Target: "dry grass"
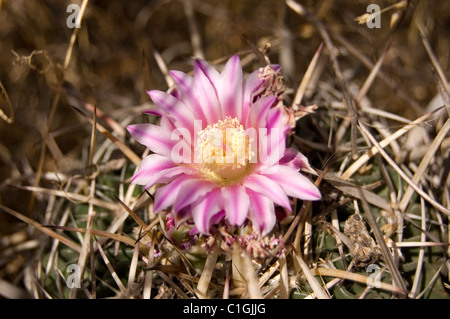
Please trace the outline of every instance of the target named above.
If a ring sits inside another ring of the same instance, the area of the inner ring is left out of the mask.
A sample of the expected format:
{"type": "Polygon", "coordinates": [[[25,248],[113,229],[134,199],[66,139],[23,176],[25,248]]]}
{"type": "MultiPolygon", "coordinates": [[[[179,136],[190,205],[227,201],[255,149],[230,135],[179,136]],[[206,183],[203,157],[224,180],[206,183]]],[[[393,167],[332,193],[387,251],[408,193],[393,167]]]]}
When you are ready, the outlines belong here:
{"type": "Polygon", "coordinates": [[[381,27],[372,29],[354,20],[365,14],[369,1],[237,1],[164,0],[154,1],[81,1],[81,28],[69,29],[66,25],[68,1],[34,1],[0,0],[0,296],[7,298],[391,298],[449,298],[450,284],[450,198],[449,159],[450,99],[448,85],[450,41],[449,33],[450,3],[422,1],[377,1],[385,9],[380,17],[381,27]],[[300,149],[317,169],[316,183],[322,191],[323,200],[313,203],[293,202],[296,214],[283,219],[272,234],[284,243],[262,258],[252,258],[236,249],[225,253],[220,247],[221,237],[201,239],[190,251],[164,236],[164,214],[154,215],[151,195],[128,182],[141,158],[148,152],[130,138],[124,129],[128,124],[152,120],[138,114],[151,106],[146,89],[166,89],[172,84],[167,69],[191,71],[191,56],[202,57],[218,65],[238,51],[248,73],[262,64],[253,47],[264,49],[272,62],[282,64],[287,89],[285,104],[301,113],[302,106],[315,106],[312,114],[300,118],[288,143],[300,149]],[[69,289],[70,265],[77,265],[82,274],[79,288],[69,289]],[[351,227],[350,215],[360,214],[364,219],[351,227]]]}

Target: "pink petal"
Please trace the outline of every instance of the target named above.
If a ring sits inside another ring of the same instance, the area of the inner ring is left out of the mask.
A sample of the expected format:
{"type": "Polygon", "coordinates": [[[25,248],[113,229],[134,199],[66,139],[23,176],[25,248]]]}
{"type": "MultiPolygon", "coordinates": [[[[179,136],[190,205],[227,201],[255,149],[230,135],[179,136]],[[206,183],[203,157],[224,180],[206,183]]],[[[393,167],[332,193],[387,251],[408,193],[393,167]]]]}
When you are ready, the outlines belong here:
{"type": "Polygon", "coordinates": [[[160,123],[159,123],[161,127],[165,129],[167,132],[171,132],[176,129],[176,127],[170,119],[166,116],[161,116],[160,123]]]}
{"type": "Polygon", "coordinates": [[[161,110],[157,108],[152,108],[154,109],[149,109],[142,112],[143,114],[147,114],[154,115],[160,117],[164,115],[164,112],[161,110]]]}
{"type": "Polygon", "coordinates": [[[220,207],[221,201],[220,197],[221,193],[219,188],[216,188],[207,195],[197,200],[192,206],[192,217],[196,226],[200,232],[205,234],[209,233],[211,227],[214,222],[218,222],[221,215],[217,216],[222,211],[220,207]]]}
{"type": "Polygon", "coordinates": [[[254,93],[258,90],[262,83],[262,82],[259,78],[258,73],[259,75],[259,70],[257,70],[248,75],[244,82],[243,93],[242,119],[245,123],[248,120],[252,105],[254,102],[254,93]]]}
{"type": "Polygon", "coordinates": [[[220,79],[218,87],[218,94],[221,105],[222,113],[223,117],[229,116],[233,118],[237,117],[241,122],[242,118],[242,102],[243,80],[242,66],[238,55],[236,54],[229,59],[225,65],[220,75],[220,79]]]}
{"type": "Polygon", "coordinates": [[[270,66],[277,74],[280,70],[281,72],[282,67],[280,66],[282,65],[272,64],[270,66]]]}
{"type": "Polygon", "coordinates": [[[147,92],[151,98],[154,103],[165,113],[163,114],[169,117],[169,118],[173,118],[177,127],[187,128],[192,134],[195,117],[189,108],[180,100],[169,94],[168,93],[156,90],[147,92]]]}
{"type": "Polygon", "coordinates": [[[257,129],[266,127],[266,124],[268,112],[270,108],[276,99],[276,97],[269,96],[267,97],[263,97],[259,99],[252,105],[249,113],[250,115],[250,121],[252,123],[247,125],[249,126],[250,124],[252,128],[253,127],[257,129]]]}
{"type": "Polygon", "coordinates": [[[213,215],[210,220],[210,229],[212,225],[215,225],[219,223],[224,219],[225,215],[225,211],[222,209],[221,210],[214,214],[213,215]]]}
{"type": "Polygon", "coordinates": [[[156,154],[151,154],[142,160],[136,173],[132,178],[132,182],[139,185],[147,185],[149,180],[151,180],[156,173],[169,168],[173,168],[173,162],[167,157],[156,154]]]}
{"type": "Polygon", "coordinates": [[[141,144],[142,144],[148,148],[153,152],[167,156],[170,156],[171,151],[175,143],[170,139],[171,132],[166,130],[160,126],[149,124],[135,124],[133,125],[129,125],[127,128],[130,134],[141,144]]]}
{"type": "Polygon", "coordinates": [[[202,72],[208,79],[213,86],[214,86],[218,83],[220,75],[214,67],[213,67],[205,61],[200,59],[196,59],[194,62],[194,69],[197,68],[202,71],[202,72]]]}
{"type": "Polygon", "coordinates": [[[267,120],[266,125],[265,127],[269,129],[270,128],[284,128],[285,125],[286,127],[286,121],[283,115],[282,111],[279,107],[275,107],[271,109],[270,109],[267,115],[267,120]]]}
{"type": "Polygon", "coordinates": [[[298,198],[304,200],[308,200],[313,201],[321,199],[321,194],[318,188],[306,177],[293,168],[288,166],[283,165],[279,165],[276,173],[268,175],[266,176],[281,186],[288,196],[298,198]]]}
{"type": "Polygon", "coordinates": [[[290,211],[292,211],[292,208],[290,204],[289,199],[286,193],[280,185],[264,175],[254,174],[249,176],[243,181],[243,185],[247,190],[251,190],[264,196],[268,198],[278,205],[284,207],[290,211]]]}
{"type": "Polygon", "coordinates": [[[286,148],[283,158],[281,158],[279,164],[281,165],[285,165],[293,168],[297,170],[301,170],[312,174],[317,175],[316,171],[311,167],[307,158],[307,157],[300,152],[293,148],[288,148],[287,150],[286,148]]]}
{"type": "Polygon", "coordinates": [[[190,168],[186,166],[176,166],[171,168],[170,168],[157,172],[150,178],[148,183],[147,183],[145,188],[148,188],[155,184],[159,183],[162,184],[166,184],[171,182],[180,175],[182,174],[191,175],[195,174],[195,171],[194,171],[190,168]]]}
{"type": "Polygon", "coordinates": [[[197,99],[194,94],[195,81],[192,77],[180,71],[170,71],[170,74],[175,82],[180,93],[181,100],[191,109],[194,114],[196,119],[200,120],[205,121],[205,120],[201,104],[199,104],[197,99]]]}
{"type": "Polygon", "coordinates": [[[182,185],[193,178],[186,176],[181,176],[170,183],[156,190],[154,202],[154,206],[155,214],[167,208],[173,204],[178,196],[180,189],[184,186],[182,185]]]}
{"type": "Polygon", "coordinates": [[[250,211],[251,220],[255,228],[264,236],[271,231],[276,222],[276,218],[274,206],[273,202],[268,198],[258,193],[254,192],[250,190],[247,190],[250,200],[251,204],[250,211]]]}
{"type": "Polygon", "coordinates": [[[235,225],[240,226],[244,223],[247,217],[250,204],[250,200],[245,188],[239,185],[234,186],[222,188],[222,195],[226,216],[231,225],[235,225]]]}
{"type": "Polygon", "coordinates": [[[190,76],[185,73],[180,71],[173,70],[169,72],[169,73],[177,86],[177,89],[181,92],[182,96],[185,94],[189,93],[190,90],[192,90],[194,83],[194,79],[190,76]]]}
{"type": "Polygon", "coordinates": [[[188,220],[191,216],[190,206],[186,209],[183,209],[179,211],[174,211],[172,212],[174,219],[176,228],[177,227],[179,227],[181,223],[182,223],[188,220]]]}
{"type": "Polygon", "coordinates": [[[264,123],[258,124],[263,126],[258,135],[258,153],[259,159],[267,165],[275,165],[285,153],[286,145],[286,140],[287,134],[290,129],[290,125],[286,125],[285,120],[280,109],[276,107],[267,110],[267,117],[264,123]]]}
{"type": "Polygon", "coordinates": [[[271,166],[275,165],[279,162],[280,158],[284,155],[286,147],[286,134],[288,129],[287,127],[281,128],[274,127],[276,128],[262,129],[259,130],[258,139],[258,157],[260,162],[266,167],[272,168],[271,166]]]}
{"type": "Polygon", "coordinates": [[[251,105],[253,102],[253,97],[254,97],[253,93],[257,91],[263,82],[259,79],[258,75],[260,71],[258,70],[257,70],[249,74],[245,80],[243,95],[243,104],[246,105],[251,105]]]}
{"type": "Polygon", "coordinates": [[[196,200],[200,197],[203,196],[212,190],[216,186],[209,182],[204,181],[195,179],[192,179],[187,181],[183,184],[183,188],[179,191],[178,195],[174,203],[173,208],[176,212],[190,204],[196,200]]]}
{"type": "MultiPolygon", "coordinates": [[[[244,107],[253,103],[256,96],[262,94],[264,89],[264,81],[269,79],[262,79],[260,75],[264,68],[261,68],[251,73],[246,79],[244,87],[244,92],[243,99],[244,107]]],[[[281,70],[281,66],[277,65],[270,65],[270,66],[276,74],[281,70]]]]}
{"type": "Polygon", "coordinates": [[[195,63],[194,70],[194,76],[195,80],[194,89],[196,99],[202,109],[202,111],[207,122],[204,125],[216,123],[222,116],[220,108],[220,103],[217,94],[216,88],[214,82],[212,82],[200,67],[195,63]]]}

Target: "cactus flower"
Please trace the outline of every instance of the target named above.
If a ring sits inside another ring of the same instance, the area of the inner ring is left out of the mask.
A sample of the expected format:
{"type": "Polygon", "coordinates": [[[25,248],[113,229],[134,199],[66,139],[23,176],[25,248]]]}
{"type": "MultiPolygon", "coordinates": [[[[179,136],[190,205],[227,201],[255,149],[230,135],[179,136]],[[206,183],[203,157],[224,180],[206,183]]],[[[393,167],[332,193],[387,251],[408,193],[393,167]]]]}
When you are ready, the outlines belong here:
{"type": "Polygon", "coordinates": [[[195,59],[193,77],[177,70],[170,72],[176,86],[174,90],[167,92],[153,90],[148,93],[156,107],[143,113],[160,116],[159,124],[136,124],[128,126],[128,130],[134,139],[148,148],[152,153],[143,159],[131,181],[148,188],[158,183],[154,198],[154,211],[159,212],[167,209],[171,210],[177,224],[190,220],[201,234],[210,234],[213,226],[224,222],[238,227],[249,221],[256,232],[264,235],[271,231],[276,222],[275,206],[280,206],[292,212],[289,196],[305,200],[319,200],[321,195],[318,189],[300,170],[313,172],[306,157],[293,148],[286,148],[286,138],[290,127],[283,112],[279,97],[272,89],[264,92],[266,77],[261,76],[262,68],[244,77],[239,57],[235,54],[226,63],[220,72],[203,60],[195,59]]]}

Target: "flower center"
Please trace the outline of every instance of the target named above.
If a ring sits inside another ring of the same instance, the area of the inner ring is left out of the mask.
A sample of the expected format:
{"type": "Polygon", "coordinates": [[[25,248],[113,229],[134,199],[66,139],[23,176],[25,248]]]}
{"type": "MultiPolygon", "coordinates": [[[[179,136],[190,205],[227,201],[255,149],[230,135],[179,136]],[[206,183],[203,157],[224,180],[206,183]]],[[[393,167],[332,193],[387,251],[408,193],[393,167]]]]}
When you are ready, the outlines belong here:
{"type": "Polygon", "coordinates": [[[254,154],[249,147],[252,141],[247,134],[237,118],[228,117],[224,120],[220,120],[213,125],[209,125],[203,130],[199,132],[197,142],[197,151],[198,149],[197,163],[201,163],[202,171],[215,180],[224,183],[237,181],[246,174],[249,167],[249,163],[254,154]]]}

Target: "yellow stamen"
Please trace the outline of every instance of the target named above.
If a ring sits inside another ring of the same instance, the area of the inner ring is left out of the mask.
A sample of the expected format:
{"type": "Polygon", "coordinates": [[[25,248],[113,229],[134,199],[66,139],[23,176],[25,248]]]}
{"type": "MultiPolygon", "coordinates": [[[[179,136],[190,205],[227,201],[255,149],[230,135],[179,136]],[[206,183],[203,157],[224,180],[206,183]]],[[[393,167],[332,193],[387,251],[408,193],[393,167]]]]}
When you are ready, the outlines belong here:
{"type": "Polygon", "coordinates": [[[198,134],[197,145],[197,155],[196,162],[200,164],[200,169],[206,176],[206,177],[225,184],[236,182],[248,173],[250,159],[255,155],[250,149],[250,144],[252,141],[246,133],[244,128],[237,118],[228,117],[224,120],[220,120],[213,125],[209,125],[198,134]]]}

